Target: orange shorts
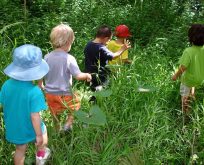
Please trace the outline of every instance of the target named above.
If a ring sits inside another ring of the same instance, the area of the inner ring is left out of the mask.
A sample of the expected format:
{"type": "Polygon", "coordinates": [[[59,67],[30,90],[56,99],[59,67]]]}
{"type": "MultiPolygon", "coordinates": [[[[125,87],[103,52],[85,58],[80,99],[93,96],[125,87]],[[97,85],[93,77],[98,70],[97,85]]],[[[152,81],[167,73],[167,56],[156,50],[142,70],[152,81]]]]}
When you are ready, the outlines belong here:
{"type": "Polygon", "coordinates": [[[47,93],[45,94],[48,105],[52,115],[57,115],[61,113],[66,110],[70,110],[71,109],[72,111],[77,110],[79,110],[80,106],[80,100],[77,94],[72,95],[74,96],[66,95],[55,95],[47,93]]]}

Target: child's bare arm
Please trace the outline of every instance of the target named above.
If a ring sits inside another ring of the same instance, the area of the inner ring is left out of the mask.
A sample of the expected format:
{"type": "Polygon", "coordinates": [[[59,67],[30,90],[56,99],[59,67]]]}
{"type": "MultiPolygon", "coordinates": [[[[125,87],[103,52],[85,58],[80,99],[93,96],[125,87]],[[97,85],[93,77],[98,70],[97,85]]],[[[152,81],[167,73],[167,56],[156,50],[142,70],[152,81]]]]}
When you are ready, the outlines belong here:
{"type": "Polygon", "coordinates": [[[0,90],[0,112],[3,110],[3,105],[2,107],[1,99],[2,95],[1,94],[2,94],[0,90]]]}
{"type": "Polygon", "coordinates": [[[119,51],[115,52],[114,55],[113,59],[114,59],[119,56],[126,50],[130,48],[131,48],[130,42],[129,41],[125,41],[125,42],[119,51]]]}
{"type": "Polygon", "coordinates": [[[39,79],[41,80],[38,80],[38,85],[43,91],[44,89],[43,79],[39,79]]]}
{"type": "Polygon", "coordinates": [[[37,111],[36,113],[31,113],[31,118],[32,122],[36,135],[36,144],[37,146],[41,146],[43,143],[43,136],[41,128],[41,120],[40,115],[37,111]]]}
{"type": "Polygon", "coordinates": [[[91,74],[87,73],[85,73],[81,72],[81,73],[74,77],[78,80],[87,80],[85,81],[90,82],[92,78],[91,74]]]}
{"type": "Polygon", "coordinates": [[[174,81],[180,76],[181,76],[186,69],[187,68],[183,65],[181,65],[176,73],[172,76],[172,80],[174,81]]]}

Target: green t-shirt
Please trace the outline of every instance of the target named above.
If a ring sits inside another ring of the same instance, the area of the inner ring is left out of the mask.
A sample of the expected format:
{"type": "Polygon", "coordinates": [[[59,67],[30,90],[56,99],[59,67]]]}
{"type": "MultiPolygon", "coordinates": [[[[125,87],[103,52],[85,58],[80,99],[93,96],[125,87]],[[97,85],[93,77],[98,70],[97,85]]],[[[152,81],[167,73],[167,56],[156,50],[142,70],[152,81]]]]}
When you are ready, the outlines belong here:
{"type": "Polygon", "coordinates": [[[204,83],[204,47],[200,46],[191,46],[193,47],[186,48],[183,53],[182,57],[180,58],[179,63],[180,65],[184,65],[186,67],[186,71],[182,74],[181,81],[184,84],[189,87],[193,87],[198,86],[204,83]]]}

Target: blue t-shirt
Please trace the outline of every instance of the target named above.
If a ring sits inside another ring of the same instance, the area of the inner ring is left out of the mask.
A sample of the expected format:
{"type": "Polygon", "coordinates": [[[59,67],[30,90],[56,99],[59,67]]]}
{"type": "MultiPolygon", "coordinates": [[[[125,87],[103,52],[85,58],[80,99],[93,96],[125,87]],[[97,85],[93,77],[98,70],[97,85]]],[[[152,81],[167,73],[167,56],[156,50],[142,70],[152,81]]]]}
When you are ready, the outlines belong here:
{"type": "MultiPolygon", "coordinates": [[[[16,144],[25,144],[33,141],[37,138],[36,137],[35,131],[33,127],[31,117],[31,113],[39,112],[42,110],[46,110],[47,106],[42,92],[39,87],[35,85],[30,81],[20,81],[12,79],[9,79],[3,84],[0,95],[0,103],[3,107],[4,120],[6,132],[6,139],[10,142],[16,144]]],[[[44,131],[44,124],[41,120],[41,127],[43,133],[44,131]]]]}

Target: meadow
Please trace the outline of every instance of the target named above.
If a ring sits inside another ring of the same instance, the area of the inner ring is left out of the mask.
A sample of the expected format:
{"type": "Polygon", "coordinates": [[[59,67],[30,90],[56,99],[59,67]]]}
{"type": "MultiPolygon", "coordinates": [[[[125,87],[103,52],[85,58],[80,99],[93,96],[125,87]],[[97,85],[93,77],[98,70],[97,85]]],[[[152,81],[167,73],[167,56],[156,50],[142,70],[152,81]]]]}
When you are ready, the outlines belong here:
{"type": "MultiPolygon", "coordinates": [[[[183,4],[179,4],[180,1],[159,0],[152,2],[149,0],[145,2],[141,1],[98,1],[92,0],[88,1],[74,0],[69,2],[65,0],[51,1],[45,0],[27,1],[27,6],[16,1],[11,2],[3,0],[0,4],[5,7],[1,9],[0,30],[0,86],[7,78],[2,70],[12,61],[11,57],[12,51],[15,47],[25,43],[30,43],[41,47],[44,54],[52,50],[49,40],[49,34],[52,27],[61,22],[67,22],[74,29],[76,38],[70,53],[74,55],[83,71],[83,51],[84,47],[89,40],[93,39],[96,28],[102,24],[107,24],[113,28],[119,24],[128,24],[133,35],[130,39],[132,47],[129,51],[129,57],[133,64],[117,66],[110,77],[110,84],[106,90],[105,97],[99,94],[97,105],[106,117],[105,125],[87,124],[76,118],[73,130],[65,134],[59,134],[54,130],[52,120],[48,110],[42,116],[48,128],[49,143],[49,147],[52,151],[52,155],[47,164],[54,165],[175,165],[204,164],[204,111],[203,86],[196,90],[196,98],[191,104],[190,122],[184,123],[181,110],[179,90],[180,81],[172,82],[171,77],[178,66],[177,62],[182,53],[183,49],[189,45],[187,35],[187,31],[190,24],[196,22],[204,23],[203,2],[199,1],[200,8],[195,10],[193,1],[183,1],[183,4]],[[139,91],[140,88],[150,89],[148,91],[139,91]]],[[[8,143],[5,139],[3,119],[3,112],[0,112],[0,165],[9,165],[13,164],[12,158],[15,149],[13,145],[8,143]]],[[[89,112],[92,106],[89,102],[89,99],[93,94],[84,83],[75,81],[74,82],[73,90],[79,91],[82,103],[81,110],[84,112],[89,112]]],[[[29,145],[25,164],[29,165],[35,162],[35,145],[29,145]]]]}

